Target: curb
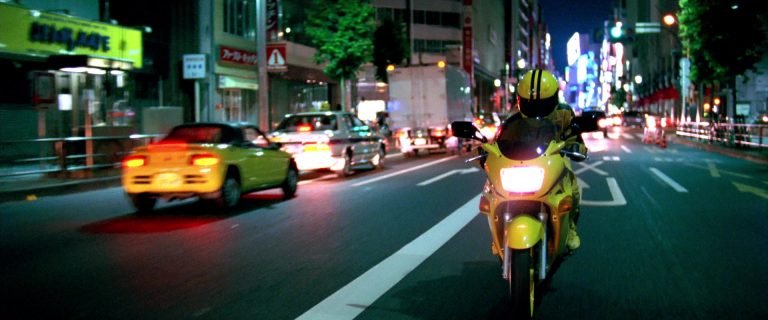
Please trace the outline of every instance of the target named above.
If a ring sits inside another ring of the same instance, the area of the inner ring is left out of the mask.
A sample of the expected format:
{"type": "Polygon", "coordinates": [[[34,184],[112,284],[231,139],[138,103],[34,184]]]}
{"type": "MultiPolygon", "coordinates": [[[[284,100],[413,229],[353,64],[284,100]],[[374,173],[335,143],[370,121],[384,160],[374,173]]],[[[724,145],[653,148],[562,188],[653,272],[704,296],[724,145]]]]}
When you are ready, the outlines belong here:
{"type": "Polygon", "coordinates": [[[17,188],[0,192],[0,203],[14,201],[28,201],[35,200],[40,197],[49,196],[63,195],[88,191],[98,189],[120,186],[121,176],[109,176],[105,177],[68,181],[30,186],[17,188]]]}

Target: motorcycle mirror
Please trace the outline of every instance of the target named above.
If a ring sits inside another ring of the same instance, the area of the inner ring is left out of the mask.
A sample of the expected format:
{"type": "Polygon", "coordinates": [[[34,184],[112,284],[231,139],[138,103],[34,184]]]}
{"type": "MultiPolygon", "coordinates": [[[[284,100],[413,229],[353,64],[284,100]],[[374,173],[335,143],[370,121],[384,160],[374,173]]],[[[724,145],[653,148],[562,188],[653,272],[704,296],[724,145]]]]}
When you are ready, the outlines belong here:
{"type": "Polygon", "coordinates": [[[590,132],[599,131],[600,129],[598,125],[598,121],[597,117],[589,116],[578,116],[573,119],[572,124],[573,129],[578,134],[585,132],[590,132]]]}
{"type": "Polygon", "coordinates": [[[472,122],[466,121],[455,121],[451,123],[451,129],[454,136],[461,138],[476,140],[480,141],[483,143],[487,143],[487,138],[476,128],[472,122]]]}

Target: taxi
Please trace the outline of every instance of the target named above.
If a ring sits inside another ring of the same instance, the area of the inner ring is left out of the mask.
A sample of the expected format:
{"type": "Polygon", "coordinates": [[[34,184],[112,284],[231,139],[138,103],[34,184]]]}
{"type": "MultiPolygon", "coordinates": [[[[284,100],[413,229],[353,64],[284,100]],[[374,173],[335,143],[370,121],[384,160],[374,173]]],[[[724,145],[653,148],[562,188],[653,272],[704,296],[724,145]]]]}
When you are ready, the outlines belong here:
{"type": "Polygon", "coordinates": [[[296,192],[299,173],[295,162],[290,154],[280,150],[281,145],[270,141],[267,136],[254,125],[247,123],[193,123],[175,126],[166,137],[155,143],[135,148],[122,162],[122,186],[136,209],[140,212],[152,211],[158,199],[163,199],[168,201],[195,197],[223,208],[229,208],[237,205],[242,194],[270,188],[281,188],[286,199],[292,197],[296,192]]]}
{"type": "Polygon", "coordinates": [[[299,170],[305,171],[328,170],[332,171],[341,178],[350,175],[356,167],[363,165],[375,168],[382,168],[386,154],[386,145],[384,137],[368,126],[352,113],[339,111],[304,112],[286,115],[270,135],[272,140],[281,143],[285,151],[291,153],[296,161],[299,170]]]}

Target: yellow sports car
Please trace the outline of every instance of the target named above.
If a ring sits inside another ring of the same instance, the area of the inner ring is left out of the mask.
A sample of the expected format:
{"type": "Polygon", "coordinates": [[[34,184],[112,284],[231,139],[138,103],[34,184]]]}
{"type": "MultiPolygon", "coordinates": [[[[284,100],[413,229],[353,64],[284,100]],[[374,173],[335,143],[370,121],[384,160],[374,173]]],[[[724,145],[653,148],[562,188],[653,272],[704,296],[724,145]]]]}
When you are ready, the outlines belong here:
{"type": "Polygon", "coordinates": [[[295,162],[289,153],[280,150],[281,145],[269,141],[265,134],[254,125],[247,123],[194,123],[175,126],[167,136],[158,142],[145,146],[135,148],[132,153],[123,159],[122,185],[138,212],[152,211],[158,198],[170,200],[198,197],[202,200],[210,202],[222,208],[234,207],[244,193],[277,187],[281,188],[286,199],[292,197],[296,192],[299,173],[295,162]]]}

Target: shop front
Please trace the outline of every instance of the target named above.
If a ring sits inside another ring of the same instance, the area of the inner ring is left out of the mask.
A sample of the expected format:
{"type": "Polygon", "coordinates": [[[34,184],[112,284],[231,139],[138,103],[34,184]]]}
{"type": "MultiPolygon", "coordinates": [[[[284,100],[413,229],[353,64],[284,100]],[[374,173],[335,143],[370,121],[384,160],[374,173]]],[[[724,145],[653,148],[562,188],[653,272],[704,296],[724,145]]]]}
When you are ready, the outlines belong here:
{"type": "Polygon", "coordinates": [[[3,76],[0,82],[4,92],[0,95],[0,112],[3,116],[3,139],[24,139],[53,137],[113,135],[130,134],[136,131],[136,113],[131,106],[132,88],[131,70],[142,67],[142,34],[139,30],[52,13],[48,13],[8,4],[0,3],[0,72],[3,76]]]}

